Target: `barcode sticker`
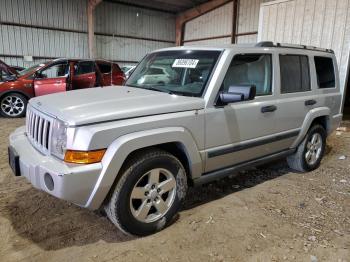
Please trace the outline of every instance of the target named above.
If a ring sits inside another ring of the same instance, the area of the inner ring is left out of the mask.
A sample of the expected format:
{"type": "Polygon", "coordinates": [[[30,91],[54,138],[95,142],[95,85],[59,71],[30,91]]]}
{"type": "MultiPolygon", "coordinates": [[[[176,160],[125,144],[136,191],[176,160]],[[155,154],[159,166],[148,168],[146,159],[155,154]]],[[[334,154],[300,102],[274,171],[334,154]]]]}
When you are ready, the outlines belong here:
{"type": "Polygon", "coordinates": [[[173,64],[172,67],[185,68],[196,68],[197,64],[198,64],[199,60],[195,59],[176,59],[173,64]]]}

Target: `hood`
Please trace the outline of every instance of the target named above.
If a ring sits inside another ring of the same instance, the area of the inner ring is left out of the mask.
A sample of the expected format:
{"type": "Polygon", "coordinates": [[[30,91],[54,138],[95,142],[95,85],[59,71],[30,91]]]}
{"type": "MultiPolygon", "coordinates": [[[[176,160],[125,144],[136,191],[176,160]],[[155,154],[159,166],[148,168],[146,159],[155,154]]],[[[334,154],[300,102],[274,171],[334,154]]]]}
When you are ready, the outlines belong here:
{"type": "Polygon", "coordinates": [[[154,115],[174,112],[200,109],[204,108],[205,103],[203,98],[172,95],[165,93],[136,88],[121,86],[110,86],[112,87],[94,88],[65,92],[37,97],[30,100],[30,105],[40,111],[56,117],[67,122],[70,126],[90,124],[99,122],[131,118],[150,115],[154,115]]]}
{"type": "Polygon", "coordinates": [[[8,74],[14,75],[18,75],[18,72],[13,68],[5,63],[1,60],[0,61],[0,70],[1,70],[7,73],[8,74]]]}

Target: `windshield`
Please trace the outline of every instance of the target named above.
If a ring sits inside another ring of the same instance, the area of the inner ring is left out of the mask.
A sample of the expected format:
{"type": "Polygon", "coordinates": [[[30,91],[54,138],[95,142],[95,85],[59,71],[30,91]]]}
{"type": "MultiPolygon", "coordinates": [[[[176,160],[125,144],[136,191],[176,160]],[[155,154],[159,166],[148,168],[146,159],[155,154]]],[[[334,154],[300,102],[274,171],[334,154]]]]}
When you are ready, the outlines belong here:
{"type": "Polygon", "coordinates": [[[183,95],[188,96],[201,96],[208,80],[221,52],[219,51],[185,50],[178,50],[176,51],[166,51],[149,54],[136,68],[131,77],[127,80],[126,85],[129,86],[183,95]]]}
{"type": "Polygon", "coordinates": [[[21,76],[23,76],[27,74],[35,71],[41,67],[45,65],[43,64],[38,64],[36,65],[35,65],[26,69],[23,70],[17,73],[21,76]]]}

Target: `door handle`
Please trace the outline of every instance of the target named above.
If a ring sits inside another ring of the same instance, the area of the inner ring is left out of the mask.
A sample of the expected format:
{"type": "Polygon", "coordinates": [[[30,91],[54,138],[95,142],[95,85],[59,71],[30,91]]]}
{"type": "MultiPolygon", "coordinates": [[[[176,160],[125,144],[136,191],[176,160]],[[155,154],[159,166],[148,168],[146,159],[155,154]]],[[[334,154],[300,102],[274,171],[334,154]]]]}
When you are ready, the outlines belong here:
{"type": "Polygon", "coordinates": [[[318,102],[315,100],[306,100],[305,102],[305,106],[308,106],[316,104],[318,102]]]}
{"type": "Polygon", "coordinates": [[[54,83],[59,84],[63,83],[61,82],[63,81],[58,80],[54,83]]]}
{"type": "Polygon", "coordinates": [[[277,107],[275,105],[271,105],[269,106],[265,106],[261,108],[261,111],[262,113],[273,112],[277,110],[277,107]]]}

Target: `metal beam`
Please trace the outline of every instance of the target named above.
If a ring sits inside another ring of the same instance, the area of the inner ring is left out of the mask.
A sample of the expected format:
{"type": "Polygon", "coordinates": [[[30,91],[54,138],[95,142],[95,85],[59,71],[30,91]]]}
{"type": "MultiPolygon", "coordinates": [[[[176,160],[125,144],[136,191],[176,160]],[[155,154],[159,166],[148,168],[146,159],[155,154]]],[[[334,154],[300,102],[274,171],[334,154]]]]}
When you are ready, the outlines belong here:
{"type": "Polygon", "coordinates": [[[90,58],[94,58],[95,56],[95,43],[94,24],[94,11],[96,7],[102,0],[87,0],[88,2],[87,7],[87,11],[88,31],[88,38],[89,56],[90,58]]]}
{"type": "Polygon", "coordinates": [[[178,46],[182,45],[183,41],[184,27],[185,23],[197,17],[209,12],[226,4],[233,0],[212,0],[185,11],[179,14],[176,18],[176,45],[178,46]]]}

